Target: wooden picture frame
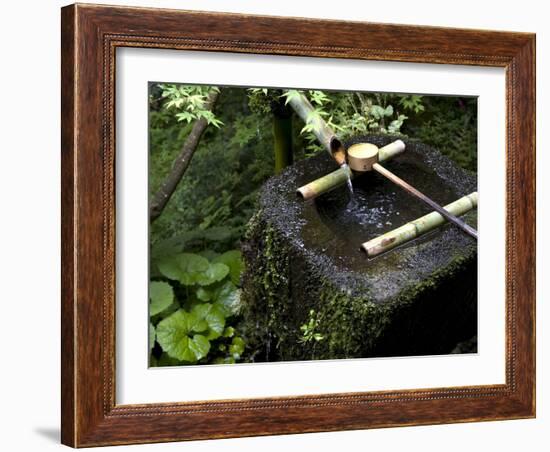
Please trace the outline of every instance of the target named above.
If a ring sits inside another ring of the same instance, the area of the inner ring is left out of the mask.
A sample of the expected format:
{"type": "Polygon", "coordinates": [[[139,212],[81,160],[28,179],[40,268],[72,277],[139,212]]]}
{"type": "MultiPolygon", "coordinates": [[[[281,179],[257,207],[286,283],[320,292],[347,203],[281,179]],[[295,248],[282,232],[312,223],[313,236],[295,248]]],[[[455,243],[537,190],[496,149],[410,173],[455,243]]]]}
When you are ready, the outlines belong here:
{"type": "Polygon", "coordinates": [[[76,4],[62,8],[62,414],[62,443],[75,447],[358,429],[395,426],[526,418],[535,417],[535,34],[289,18],[76,4]],[[115,402],[115,132],[115,50],[119,47],[138,47],[338,58],[501,67],[506,69],[506,383],[498,385],[334,394],[307,396],[118,406],[115,402]]]}

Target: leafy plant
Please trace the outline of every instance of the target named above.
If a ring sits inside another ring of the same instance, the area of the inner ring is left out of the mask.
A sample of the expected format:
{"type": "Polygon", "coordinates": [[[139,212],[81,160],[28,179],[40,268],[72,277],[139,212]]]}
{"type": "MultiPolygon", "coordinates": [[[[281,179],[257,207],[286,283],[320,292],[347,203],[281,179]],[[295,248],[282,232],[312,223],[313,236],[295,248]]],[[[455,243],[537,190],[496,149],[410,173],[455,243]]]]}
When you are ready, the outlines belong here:
{"type": "MultiPolygon", "coordinates": [[[[151,244],[156,248],[157,243],[197,232],[194,238],[183,247],[178,244],[177,251],[200,252],[209,248],[219,252],[236,248],[244,227],[254,211],[255,202],[259,188],[273,173],[274,162],[273,141],[270,116],[251,111],[248,105],[248,89],[224,87],[218,99],[215,110],[216,117],[224,123],[223,127],[206,129],[188,169],[161,215],[151,226],[151,244]],[[209,234],[224,229],[224,234],[209,234]]],[[[180,111],[175,107],[167,107],[168,99],[161,96],[163,92],[158,84],[151,84],[150,89],[150,194],[155,193],[169,171],[185,140],[191,130],[192,124],[177,119],[175,114],[180,111]]],[[[175,254],[169,248],[163,254],[175,254]]]]}
{"type": "Polygon", "coordinates": [[[375,133],[396,135],[401,133],[401,127],[408,118],[398,107],[417,114],[423,111],[422,96],[412,95],[411,96],[373,93],[359,93],[327,92],[316,90],[303,91],[295,90],[288,90],[282,94],[286,103],[302,93],[309,99],[314,109],[307,117],[306,123],[300,132],[306,140],[306,158],[322,149],[314,133],[314,128],[319,118],[323,119],[342,139],[359,134],[363,135],[375,133]]]}
{"type": "Polygon", "coordinates": [[[302,335],[298,341],[302,343],[319,342],[323,340],[324,336],[316,331],[319,325],[320,321],[317,317],[315,310],[311,309],[309,313],[308,321],[304,324],[300,326],[300,328],[302,335]]]}
{"type": "Polygon", "coordinates": [[[401,95],[399,101],[399,105],[403,106],[404,109],[410,111],[415,112],[413,113],[418,114],[424,111],[426,107],[422,103],[423,96],[417,95],[401,95]]]}
{"type": "Polygon", "coordinates": [[[215,87],[196,85],[166,84],[158,84],[162,92],[161,97],[166,101],[164,105],[166,109],[172,109],[176,110],[175,116],[178,121],[183,121],[190,123],[197,119],[204,118],[210,124],[218,128],[224,123],[211,111],[204,108],[210,91],[219,91],[219,88],[215,87]]]}
{"type": "Polygon", "coordinates": [[[435,147],[464,168],[473,171],[477,170],[477,98],[470,97],[424,96],[423,101],[424,108],[421,114],[417,114],[404,126],[405,132],[425,143],[435,147]]]}
{"type": "Polygon", "coordinates": [[[150,303],[149,307],[150,323],[149,335],[152,365],[175,365],[205,363],[233,363],[239,360],[245,348],[243,337],[237,336],[235,327],[228,323],[235,321],[240,311],[240,290],[238,286],[243,266],[241,255],[238,250],[231,250],[223,254],[209,253],[210,258],[194,253],[182,253],[162,258],[155,264],[162,278],[150,282],[150,303]]]}

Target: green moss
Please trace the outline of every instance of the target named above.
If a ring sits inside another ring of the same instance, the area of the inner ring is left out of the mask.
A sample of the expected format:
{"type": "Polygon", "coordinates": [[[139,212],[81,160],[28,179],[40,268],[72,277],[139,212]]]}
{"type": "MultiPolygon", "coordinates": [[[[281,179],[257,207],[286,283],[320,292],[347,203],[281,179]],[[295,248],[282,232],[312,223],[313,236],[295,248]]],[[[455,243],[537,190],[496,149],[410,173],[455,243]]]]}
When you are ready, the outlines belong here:
{"type": "Polygon", "coordinates": [[[284,309],[289,302],[289,263],[284,241],[271,225],[267,224],[261,220],[261,210],[250,221],[245,235],[248,245],[244,251],[245,261],[245,270],[243,280],[243,299],[246,312],[244,317],[247,318],[247,335],[251,344],[250,348],[253,352],[252,359],[269,360],[280,342],[285,330],[279,319],[277,313],[284,309]]]}
{"type": "MultiPolygon", "coordinates": [[[[432,349],[434,353],[444,353],[451,345],[421,331],[422,324],[441,325],[442,330],[453,328],[453,320],[458,314],[453,309],[457,304],[454,293],[464,293],[457,289],[469,278],[475,277],[476,261],[475,247],[457,250],[452,260],[415,285],[407,285],[392,298],[383,302],[374,299],[369,286],[351,293],[322,278],[300,250],[291,248],[288,241],[269,223],[263,219],[263,214],[260,210],[250,221],[246,235],[244,255],[246,266],[243,281],[247,341],[250,345],[250,361],[280,361],[345,358],[415,354],[422,349],[432,349]],[[301,326],[310,322],[311,310],[316,314],[315,332],[322,336],[322,340],[304,341],[301,326]],[[416,343],[407,344],[407,337],[420,329],[420,337],[416,343]]],[[[472,309],[470,301],[463,309],[472,309]]]]}

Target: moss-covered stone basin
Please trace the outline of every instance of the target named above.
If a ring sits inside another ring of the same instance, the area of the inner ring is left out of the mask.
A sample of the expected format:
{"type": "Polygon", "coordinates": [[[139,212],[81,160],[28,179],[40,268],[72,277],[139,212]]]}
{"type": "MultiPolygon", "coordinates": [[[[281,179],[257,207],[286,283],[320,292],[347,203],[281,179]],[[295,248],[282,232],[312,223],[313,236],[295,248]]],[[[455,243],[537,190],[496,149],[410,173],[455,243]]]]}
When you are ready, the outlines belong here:
{"type": "MultiPolygon", "coordinates": [[[[273,361],[423,355],[451,353],[456,344],[472,337],[477,331],[477,242],[453,225],[447,225],[375,258],[369,258],[359,249],[362,243],[428,213],[432,210],[375,172],[354,179],[354,195],[352,199],[345,185],[310,201],[304,201],[295,194],[297,188],[336,169],[334,161],[324,153],[293,165],[269,180],[261,190],[258,210],[249,224],[243,247],[246,268],[243,278],[243,295],[247,333],[252,361],[273,361]]],[[[406,152],[383,165],[443,205],[477,190],[476,176],[463,170],[434,149],[417,142],[406,140],[406,152]]],[[[390,142],[392,137],[370,137],[353,140],[366,141],[382,146],[390,142]]],[[[475,228],[478,213],[474,210],[462,217],[475,228]]]]}

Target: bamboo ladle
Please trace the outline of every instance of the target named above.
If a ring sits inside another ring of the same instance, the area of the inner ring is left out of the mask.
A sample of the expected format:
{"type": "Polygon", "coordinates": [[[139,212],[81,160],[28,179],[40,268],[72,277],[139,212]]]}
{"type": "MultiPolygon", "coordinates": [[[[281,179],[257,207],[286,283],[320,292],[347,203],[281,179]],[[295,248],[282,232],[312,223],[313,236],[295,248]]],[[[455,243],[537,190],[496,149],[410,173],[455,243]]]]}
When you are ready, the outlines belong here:
{"type": "Polygon", "coordinates": [[[456,225],[469,235],[477,239],[478,237],[477,231],[462,220],[445,209],[430,198],[379,164],[379,150],[376,145],[369,143],[360,143],[350,146],[347,150],[347,162],[351,170],[358,172],[376,171],[377,172],[405,190],[410,194],[421,200],[427,204],[449,221],[456,225]]]}
{"type": "MultiPolygon", "coordinates": [[[[333,136],[330,141],[329,148],[332,156],[340,168],[300,187],[296,190],[298,195],[305,200],[310,200],[327,192],[347,183],[349,180],[354,178],[357,173],[352,172],[347,161],[347,154],[343,145],[337,138],[333,136]]],[[[404,142],[400,140],[396,140],[378,149],[378,161],[385,161],[393,158],[405,151],[405,146],[404,142]]]]}

